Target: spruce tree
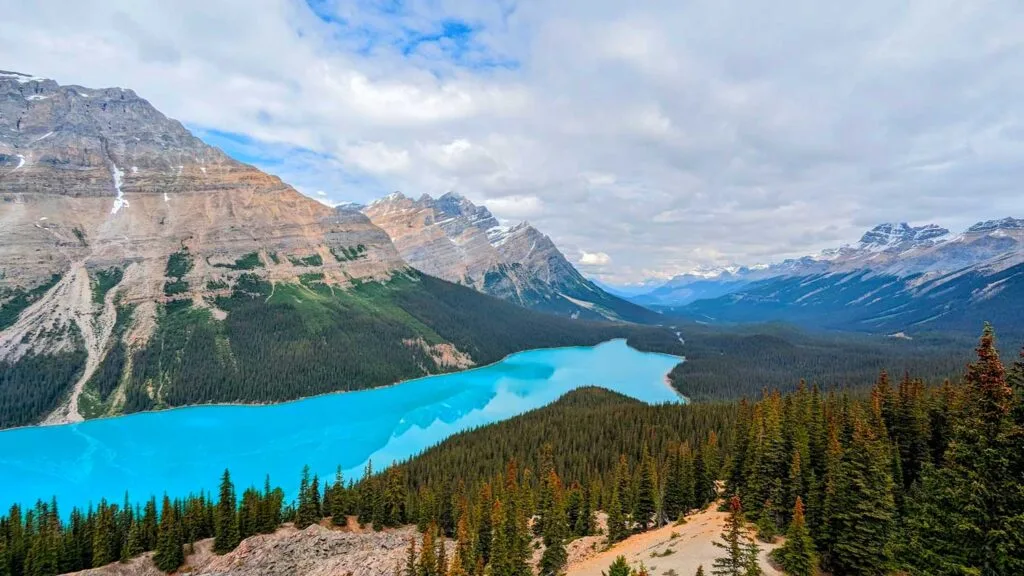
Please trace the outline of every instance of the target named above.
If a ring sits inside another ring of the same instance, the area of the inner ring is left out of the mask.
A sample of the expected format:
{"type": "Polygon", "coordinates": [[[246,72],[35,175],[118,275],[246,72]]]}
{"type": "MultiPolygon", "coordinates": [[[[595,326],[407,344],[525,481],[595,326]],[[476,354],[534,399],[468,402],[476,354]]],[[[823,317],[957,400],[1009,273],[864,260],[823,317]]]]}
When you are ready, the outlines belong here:
{"type": "Polygon", "coordinates": [[[418,576],[419,572],[418,567],[416,547],[416,541],[414,536],[410,536],[405,561],[402,572],[402,576],[418,576]]]}
{"type": "Polygon", "coordinates": [[[475,540],[475,548],[474,555],[482,564],[487,565],[491,560],[491,550],[494,524],[493,519],[494,502],[490,484],[486,483],[481,488],[478,497],[477,520],[477,534],[475,540]]]}
{"type": "Polygon", "coordinates": [[[717,576],[755,576],[761,573],[757,560],[757,556],[759,549],[754,541],[749,536],[744,527],[743,513],[739,497],[734,495],[729,500],[729,515],[727,519],[725,531],[720,535],[721,541],[712,542],[715,546],[725,550],[725,555],[714,560],[712,573],[717,576]]]}
{"type": "Polygon", "coordinates": [[[543,542],[545,547],[538,568],[540,576],[555,576],[561,573],[567,562],[568,558],[565,546],[565,540],[568,531],[564,503],[561,491],[561,483],[555,471],[551,468],[547,483],[551,488],[551,498],[544,526],[543,542]]]}
{"type": "Polygon", "coordinates": [[[608,542],[612,543],[620,541],[628,535],[628,530],[625,517],[623,513],[619,495],[619,490],[617,486],[613,489],[610,503],[607,512],[608,516],[607,520],[608,542]]]}
{"type": "Polygon", "coordinates": [[[654,462],[646,445],[643,447],[640,468],[640,473],[634,507],[633,517],[640,530],[645,531],[649,527],[657,509],[657,482],[654,462]]]}
{"type": "Polygon", "coordinates": [[[669,450],[666,466],[665,477],[665,488],[662,507],[666,518],[670,521],[678,520],[684,515],[690,499],[685,486],[682,460],[679,448],[672,446],[669,450]]]}
{"type": "Polygon", "coordinates": [[[101,500],[97,509],[95,526],[93,538],[92,557],[94,566],[102,566],[120,559],[120,554],[115,513],[116,507],[109,506],[105,500],[101,500]]]}
{"type": "Polygon", "coordinates": [[[437,528],[436,524],[432,524],[422,535],[422,540],[419,559],[417,563],[417,572],[418,576],[438,576],[437,558],[435,544],[434,540],[437,533],[437,528]]]}
{"type": "MultiPolygon", "coordinates": [[[[319,521],[318,498],[313,494],[314,488],[309,467],[308,465],[303,468],[299,491],[299,502],[296,512],[295,527],[301,530],[319,521]]],[[[361,487],[361,493],[365,494],[368,486],[361,487]]],[[[363,522],[363,517],[361,516],[359,521],[363,522]]]]}
{"type": "Polygon", "coordinates": [[[832,515],[831,534],[834,541],[830,563],[837,573],[882,574],[889,566],[890,545],[893,537],[895,505],[893,490],[894,486],[890,472],[891,458],[888,447],[878,435],[878,431],[862,414],[856,405],[851,413],[853,431],[850,448],[845,451],[840,467],[840,478],[832,515]]]}
{"type": "Polygon", "coordinates": [[[169,497],[165,495],[161,512],[157,536],[157,545],[153,560],[158,569],[167,573],[173,572],[184,563],[183,541],[178,520],[175,509],[169,497]]]}
{"type": "Polygon", "coordinates": [[[225,468],[219,488],[219,499],[216,510],[215,519],[215,535],[213,550],[216,554],[224,554],[234,549],[240,541],[240,536],[235,493],[230,477],[229,471],[225,468]]]}
{"type": "Polygon", "coordinates": [[[772,553],[773,558],[782,566],[786,573],[795,576],[815,576],[818,572],[818,560],[812,540],[805,524],[803,500],[798,497],[795,503],[791,521],[786,534],[786,542],[772,553]]]}

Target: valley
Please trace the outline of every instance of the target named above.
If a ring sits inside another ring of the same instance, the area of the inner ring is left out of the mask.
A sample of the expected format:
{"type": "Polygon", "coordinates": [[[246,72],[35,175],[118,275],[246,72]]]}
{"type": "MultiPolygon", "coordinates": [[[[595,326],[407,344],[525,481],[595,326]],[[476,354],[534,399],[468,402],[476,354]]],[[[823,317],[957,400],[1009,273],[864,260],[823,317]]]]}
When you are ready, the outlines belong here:
{"type": "MultiPolygon", "coordinates": [[[[369,461],[382,468],[413,456],[452,435],[544,406],[580,386],[600,386],[651,403],[678,402],[683,399],[666,383],[666,375],[682,359],[670,355],[636,352],[621,339],[591,347],[546,349],[517,353],[495,363],[462,372],[427,377],[365,391],[323,395],[288,403],[263,406],[228,405],[193,407],[94,420],[73,425],[34,427],[0,432],[0,460],[5,472],[0,477],[0,511],[14,504],[29,505],[42,494],[58,495],[64,506],[84,508],[103,499],[113,502],[124,496],[166,493],[178,499],[197,489],[213,491],[217,485],[209,483],[227,466],[241,485],[259,485],[268,474],[276,483],[297,476],[305,464],[326,479],[340,466],[346,478],[357,478],[369,461]]],[[[297,496],[291,489],[284,494],[289,501],[297,496]]]]}

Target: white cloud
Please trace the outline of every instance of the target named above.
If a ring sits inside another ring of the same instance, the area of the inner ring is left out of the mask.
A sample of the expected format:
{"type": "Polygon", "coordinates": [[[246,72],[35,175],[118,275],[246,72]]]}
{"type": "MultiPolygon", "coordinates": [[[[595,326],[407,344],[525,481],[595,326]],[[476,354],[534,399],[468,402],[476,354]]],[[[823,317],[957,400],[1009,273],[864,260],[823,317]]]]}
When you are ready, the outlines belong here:
{"type": "Polygon", "coordinates": [[[520,220],[529,219],[541,215],[544,209],[544,205],[541,199],[536,196],[529,195],[525,196],[517,195],[512,196],[496,197],[487,199],[486,204],[492,211],[505,218],[520,220]]]}
{"type": "Polygon", "coordinates": [[[44,0],[27,10],[17,0],[0,0],[0,45],[3,67],[92,87],[129,86],[165,113],[207,133],[239,133],[255,140],[255,159],[305,191],[330,190],[332,195],[364,202],[396,188],[412,195],[458,190],[504,219],[529,219],[568,253],[595,246],[610,257],[601,277],[621,282],[730,262],[745,264],[811,252],[857,238],[863,229],[883,220],[935,221],[952,229],[1004,215],[1024,216],[1019,184],[1024,178],[1024,79],[1018,70],[1024,55],[1024,7],[1014,0],[994,0],[964,11],[949,2],[869,0],[838,10],[826,3],[701,0],[690,2],[582,0],[400,2],[388,12],[371,2],[317,1],[321,19],[307,3],[291,0],[223,1],[44,0]],[[446,22],[463,22],[471,32],[439,40],[446,22]]]}
{"type": "Polygon", "coordinates": [[[384,174],[394,172],[400,172],[406,170],[410,164],[409,153],[405,150],[394,149],[381,142],[367,142],[348,146],[345,151],[344,158],[359,168],[372,174],[384,174]]]}
{"type": "Polygon", "coordinates": [[[578,261],[581,265],[594,266],[605,266],[611,263],[611,259],[609,255],[603,252],[590,252],[582,251],[578,261]]]}
{"type": "Polygon", "coordinates": [[[323,197],[327,195],[325,191],[321,190],[317,190],[319,191],[316,191],[316,195],[319,196],[323,197]]]}

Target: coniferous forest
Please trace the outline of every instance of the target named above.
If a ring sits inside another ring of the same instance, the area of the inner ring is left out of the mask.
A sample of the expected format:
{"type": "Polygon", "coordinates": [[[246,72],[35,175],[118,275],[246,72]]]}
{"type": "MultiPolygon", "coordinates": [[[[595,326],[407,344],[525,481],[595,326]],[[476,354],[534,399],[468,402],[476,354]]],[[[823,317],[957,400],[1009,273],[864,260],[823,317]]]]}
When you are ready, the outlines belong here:
{"type": "Polygon", "coordinates": [[[218,494],[107,503],[63,517],[55,500],[42,500],[28,510],[14,506],[0,521],[0,575],[39,576],[104,564],[152,550],[157,567],[169,572],[181,565],[192,542],[212,536],[217,553],[229,551],[247,536],[272,531],[287,520],[301,528],[320,521],[344,525],[351,514],[376,529],[415,522],[423,533],[422,543],[410,542],[409,560],[400,573],[445,576],[472,574],[527,575],[531,543],[537,538],[545,544],[540,573],[557,575],[564,567],[566,542],[596,531],[595,511],[607,512],[609,541],[665,524],[725,496],[732,513],[713,574],[755,574],[747,559],[754,544],[741,533],[743,522],[753,523],[763,540],[787,536],[773,558],[790,574],[951,574],[1008,575],[1024,574],[1024,357],[1005,362],[1000,358],[991,329],[987,326],[962,377],[936,385],[908,375],[879,374],[869,392],[836,393],[801,384],[792,392],[764,391],[757,401],[651,406],[599,389],[581,389],[544,408],[498,424],[457,435],[417,457],[376,474],[369,464],[362,479],[321,478],[307,470],[301,475],[298,501],[284,502],[283,492],[269,484],[237,493],[226,470],[218,494]],[[457,539],[450,558],[437,543],[442,535],[457,539]]]}

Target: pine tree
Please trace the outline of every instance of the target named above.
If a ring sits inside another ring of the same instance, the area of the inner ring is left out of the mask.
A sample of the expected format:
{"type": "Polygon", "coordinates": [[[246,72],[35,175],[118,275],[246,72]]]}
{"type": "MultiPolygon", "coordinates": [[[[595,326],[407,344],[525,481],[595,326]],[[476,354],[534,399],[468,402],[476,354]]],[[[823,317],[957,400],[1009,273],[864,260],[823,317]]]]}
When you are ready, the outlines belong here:
{"type": "Polygon", "coordinates": [[[410,536],[409,540],[409,544],[404,565],[402,572],[402,576],[418,576],[419,573],[418,568],[415,537],[410,536]]]}
{"type": "Polygon", "coordinates": [[[144,508],[143,513],[141,529],[141,537],[144,551],[153,550],[157,547],[158,524],[157,503],[155,497],[151,497],[147,502],[144,508]]]}
{"type": "Polygon", "coordinates": [[[101,500],[96,513],[96,520],[93,538],[93,565],[102,566],[118,560],[120,556],[120,549],[118,538],[115,512],[117,507],[109,506],[105,500],[101,500]]]}
{"type": "Polygon", "coordinates": [[[475,547],[474,556],[484,565],[490,563],[491,559],[491,549],[493,534],[493,516],[494,502],[490,484],[486,483],[481,488],[478,497],[477,520],[477,534],[475,540],[475,547]]]}
{"type": "Polygon", "coordinates": [[[446,555],[447,553],[444,539],[444,535],[439,533],[436,545],[436,553],[435,566],[438,576],[448,576],[448,561],[446,555]]]}
{"type": "Polygon", "coordinates": [[[714,563],[712,573],[718,576],[755,576],[761,572],[757,560],[759,549],[756,544],[745,531],[742,509],[739,497],[734,495],[729,502],[729,514],[726,524],[726,528],[720,537],[722,541],[716,541],[712,543],[725,551],[725,555],[716,559],[714,563]]]}
{"type": "Polygon", "coordinates": [[[143,540],[142,524],[139,522],[133,522],[129,530],[128,537],[125,549],[125,555],[127,559],[133,558],[145,551],[143,540]]]}
{"type": "Polygon", "coordinates": [[[699,565],[696,574],[695,572],[695,576],[705,576],[705,573],[702,565],[699,565]]]}
{"type": "Polygon", "coordinates": [[[216,554],[224,554],[234,549],[240,541],[240,536],[238,518],[236,510],[236,500],[234,487],[231,481],[229,471],[225,469],[221,479],[219,497],[215,518],[215,537],[213,549],[216,554]]]}
{"type": "Polygon", "coordinates": [[[881,574],[888,568],[891,540],[893,536],[895,504],[893,493],[894,486],[890,471],[891,456],[876,428],[862,416],[859,408],[855,406],[851,414],[853,428],[850,448],[844,452],[831,526],[834,542],[830,564],[838,573],[881,574]]]}
{"type": "Polygon", "coordinates": [[[602,571],[602,576],[631,576],[631,570],[625,557],[620,555],[616,557],[612,564],[610,565],[607,573],[602,571]]]}
{"type": "MultiPolygon", "coordinates": [[[[684,476],[682,459],[680,453],[681,449],[673,446],[669,448],[668,458],[666,463],[665,482],[665,490],[662,505],[665,517],[670,521],[678,520],[682,517],[688,507],[690,498],[687,492],[684,482],[684,476]]],[[[688,493],[692,494],[692,488],[688,493]]]]}
{"type": "Polygon", "coordinates": [[[9,548],[7,541],[6,526],[2,523],[0,523],[0,576],[13,576],[12,565],[12,561],[9,548]]]}
{"type": "Polygon", "coordinates": [[[433,524],[423,533],[419,559],[417,563],[418,576],[438,576],[437,558],[434,539],[437,532],[437,524],[433,524]]]}
{"type": "Polygon", "coordinates": [[[303,468],[302,476],[300,482],[298,507],[296,511],[295,527],[301,530],[319,521],[318,498],[314,496],[313,487],[309,466],[308,465],[303,468]]]}
{"type": "Polygon", "coordinates": [[[818,572],[818,559],[814,548],[814,544],[805,525],[804,510],[802,499],[798,497],[795,503],[791,521],[787,531],[785,544],[773,552],[773,558],[782,566],[786,573],[795,576],[815,576],[818,572]]]}
{"type": "Polygon", "coordinates": [[[565,539],[567,535],[567,521],[561,488],[560,480],[553,468],[549,472],[549,477],[546,483],[550,486],[551,498],[544,525],[543,541],[545,548],[538,567],[540,576],[555,576],[561,573],[567,562],[568,556],[565,547],[565,539]]]}
{"type": "Polygon", "coordinates": [[[620,541],[628,535],[628,529],[626,525],[626,520],[623,514],[618,487],[616,486],[613,490],[609,507],[607,512],[608,516],[607,522],[608,536],[608,542],[612,543],[620,541]]]}
{"type": "Polygon", "coordinates": [[[642,448],[642,456],[640,466],[640,474],[635,501],[633,517],[640,530],[644,531],[648,528],[657,509],[657,482],[654,462],[646,445],[642,448]]]}
{"type": "Polygon", "coordinates": [[[184,563],[183,541],[178,520],[175,509],[169,497],[165,495],[161,512],[158,530],[156,551],[153,558],[155,564],[161,571],[169,573],[174,571],[184,563]]]}
{"type": "Polygon", "coordinates": [[[553,460],[552,447],[549,442],[541,447],[540,458],[540,475],[541,485],[535,510],[537,518],[532,527],[533,535],[542,536],[546,531],[546,526],[548,518],[552,512],[554,496],[554,488],[551,484],[552,476],[555,472],[553,460]]]}
{"type": "Polygon", "coordinates": [[[469,513],[467,508],[460,516],[457,527],[456,534],[456,546],[454,554],[453,553],[451,576],[467,576],[471,574],[475,568],[476,562],[474,546],[469,525],[469,513]]]}

